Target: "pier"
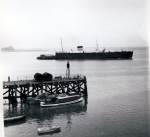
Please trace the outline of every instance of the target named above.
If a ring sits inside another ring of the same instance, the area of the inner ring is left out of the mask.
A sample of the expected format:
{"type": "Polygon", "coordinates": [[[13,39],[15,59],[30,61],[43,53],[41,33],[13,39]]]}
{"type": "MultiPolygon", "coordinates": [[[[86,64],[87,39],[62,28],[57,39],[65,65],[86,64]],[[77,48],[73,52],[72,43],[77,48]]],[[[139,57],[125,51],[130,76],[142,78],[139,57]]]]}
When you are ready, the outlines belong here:
{"type": "Polygon", "coordinates": [[[3,98],[9,100],[9,103],[17,103],[17,98],[20,98],[21,101],[25,101],[27,97],[35,97],[43,93],[47,93],[51,95],[56,95],[64,93],[67,94],[82,94],[86,96],[87,96],[87,84],[86,77],[84,76],[77,75],[75,76],[64,77],[58,76],[60,77],[55,77],[50,81],[44,81],[38,82],[35,80],[34,79],[28,80],[10,81],[10,77],[8,80],[3,82],[3,89],[5,90],[3,94],[3,98]]]}

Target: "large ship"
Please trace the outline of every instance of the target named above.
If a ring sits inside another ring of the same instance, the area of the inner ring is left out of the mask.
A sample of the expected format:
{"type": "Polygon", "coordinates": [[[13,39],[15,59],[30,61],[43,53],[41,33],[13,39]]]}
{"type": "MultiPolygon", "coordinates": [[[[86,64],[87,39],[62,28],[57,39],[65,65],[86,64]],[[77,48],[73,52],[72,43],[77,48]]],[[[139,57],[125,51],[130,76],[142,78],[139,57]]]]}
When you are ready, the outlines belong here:
{"type": "Polygon", "coordinates": [[[55,55],[51,55],[49,54],[47,55],[43,54],[38,57],[37,58],[37,59],[44,60],[53,60],[51,59],[58,60],[86,60],[86,59],[90,60],[95,59],[93,60],[98,59],[102,60],[119,59],[132,59],[133,53],[133,51],[126,51],[122,50],[120,51],[107,51],[104,49],[101,51],[86,52],[83,50],[83,46],[77,46],[78,51],[74,52],[66,52],[62,51],[60,52],[56,52],[55,55]]]}

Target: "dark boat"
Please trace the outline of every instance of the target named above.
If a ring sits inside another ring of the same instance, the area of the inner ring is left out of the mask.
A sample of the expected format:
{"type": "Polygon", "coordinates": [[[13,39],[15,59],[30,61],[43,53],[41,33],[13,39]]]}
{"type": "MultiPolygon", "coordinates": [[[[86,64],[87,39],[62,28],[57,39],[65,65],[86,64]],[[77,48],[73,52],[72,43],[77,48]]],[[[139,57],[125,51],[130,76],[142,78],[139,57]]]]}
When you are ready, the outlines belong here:
{"type": "MultiPolygon", "coordinates": [[[[120,59],[132,59],[133,53],[133,51],[122,51],[124,50],[120,51],[105,51],[105,49],[102,51],[90,52],[86,52],[82,50],[81,50],[77,52],[56,52],[55,55],[44,55],[44,54],[39,56],[38,58],[37,56],[37,59],[44,60],[53,60],[51,59],[58,60],[86,60],[86,59],[90,60],[94,59],[93,60],[97,59],[99,60],[103,60],[120,59]]],[[[76,48],[81,49],[82,49],[83,46],[79,46],[76,48]]]]}
{"type": "Polygon", "coordinates": [[[4,123],[5,125],[19,122],[23,121],[27,118],[26,117],[25,115],[20,115],[18,116],[11,117],[7,118],[4,118],[4,123]]]}

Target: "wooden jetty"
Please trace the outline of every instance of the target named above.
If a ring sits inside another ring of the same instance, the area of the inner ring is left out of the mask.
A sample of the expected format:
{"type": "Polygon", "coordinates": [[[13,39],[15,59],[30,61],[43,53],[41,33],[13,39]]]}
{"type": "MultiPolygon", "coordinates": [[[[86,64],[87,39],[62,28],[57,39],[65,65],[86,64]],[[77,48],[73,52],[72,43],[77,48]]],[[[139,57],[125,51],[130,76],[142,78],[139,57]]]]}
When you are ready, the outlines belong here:
{"type": "Polygon", "coordinates": [[[37,82],[37,81],[33,79],[32,80],[28,80],[10,81],[11,80],[5,81],[3,83],[3,89],[5,90],[3,94],[3,98],[5,99],[9,99],[10,103],[12,102],[16,102],[16,98],[20,98],[22,100],[26,100],[27,97],[35,97],[43,93],[47,93],[49,94],[56,95],[64,93],[69,94],[75,93],[76,94],[81,94],[87,95],[87,83],[86,78],[85,76],[75,75],[77,76],[61,77],[61,76],[53,78],[51,81],[45,81],[37,82]]]}
{"type": "Polygon", "coordinates": [[[24,101],[24,103],[27,99],[27,97],[35,97],[42,94],[43,93],[47,93],[50,95],[56,95],[64,93],[67,94],[81,94],[81,93],[87,96],[87,85],[86,76],[76,75],[71,76],[70,73],[70,65],[68,60],[67,64],[66,75],[65,77],[59,76],[52,78],[54,77],[50,74],[46,72],[43,75],[39,73],[37,73],[34,75],[34,79],[28,80],[11,81],[10,78],[11,77],[8,77],[8,81],[4,81],[3,84],[3,89],[7,91],[4,91],[3,96],[4,99],[8,99],[10,104],[17,104],[17,98],[20,98],[21,102],[24,101]]]}

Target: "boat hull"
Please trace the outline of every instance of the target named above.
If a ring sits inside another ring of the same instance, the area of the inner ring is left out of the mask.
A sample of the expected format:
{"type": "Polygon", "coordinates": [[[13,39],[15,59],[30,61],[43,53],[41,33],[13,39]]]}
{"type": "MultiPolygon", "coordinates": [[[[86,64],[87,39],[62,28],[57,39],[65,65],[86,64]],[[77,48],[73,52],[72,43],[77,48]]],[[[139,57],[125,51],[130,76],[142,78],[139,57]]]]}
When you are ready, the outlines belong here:
{"type": "Polygon", "coordinates": [[[83,101],[83,97],[82,97],[78,99],[76,99],[76,100],[63,103],[57,103],[53,104],[55,103],[51,104],[44,104],[42,101],[40,104],[41,107],[56,107],[60,106],[73,104],[78,103],[83,101]]]}
{"type": "Polygon", "coordinates": [[[75,53],[61,52],[57,52],[55,55],[51,56],[40,56],[36,58],[38,59],[45,60],[49,60],[53,59],[58,60],[83,60],[88,59],[88,60],[92,59],[90,60],[95,59],[104,60],[119,59],[132,59],[133,53],[133,51],[117,51],[115,52],[88,52],[90,53],[86,52],[75,53]]]}
{"type": "Polygon", "coordinates": [[[38,128],[38,133],[39,135],[46,134],[50,134],[57,133],[61,131],[61,128],[59,127],[51,127],[53,128],[48,127],[44,127],[42,128],[38,128]]]}
{"type": "Polygon", "coordinates": [[[8,118],[4,118],[4,124],[9,124],[18,122],[22,121],[26,119],[26,116],[25,115],[21,115],[21,116],[12,117],[8,118]]]}

